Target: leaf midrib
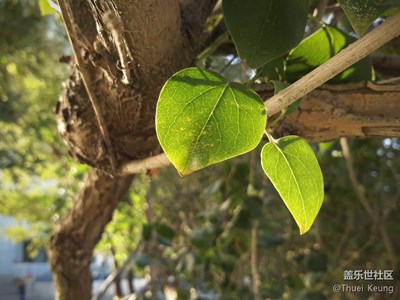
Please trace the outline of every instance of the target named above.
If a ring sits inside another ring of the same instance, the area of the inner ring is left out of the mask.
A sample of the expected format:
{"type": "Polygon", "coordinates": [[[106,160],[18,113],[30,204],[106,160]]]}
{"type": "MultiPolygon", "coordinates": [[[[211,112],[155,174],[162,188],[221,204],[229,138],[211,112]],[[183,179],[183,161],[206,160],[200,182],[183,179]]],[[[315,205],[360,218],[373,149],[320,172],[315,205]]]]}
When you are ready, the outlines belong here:
{"type": "Polygon", "coordinates": [[[266,11],[261,28],[260,32],[259,30],[259,34],[257,38],[257,39],[252,56],[256,56],[256,52],[257,54],[260,48],[260,45],[259,45],[261,38],[263,35],[266,25],[268,22],[268,18],[271,11],[273,1],[271,1],[269,6],[268,11],[266,11]]]}
{"type": "Polygon", "coordinates": [[[188,169],[189,161],[190,163],[190,158],[193,154],[200,140],[202,135],[210,120],[213,115],[216,108],[220,102],[224,93],[229,85],[229,83],[226,83],[223,88],[221,93],[217,100],[208,117],[198,136],[194,145],[187,158],[186,163],[184,170],[186,171],[188,169]]]}
{"type": "MultiPolygon", "coordinates": [[[[303,209],[303,213],[305,218],[306,225],[305,223],[304,229],[307,228],[308,224],[306,212],[305,208],[303,194],[302,196],[301,190],[292,169],[291,166],[283,152],[274,142],[273,144],[277,149],[279,153],[283,156],[284,160],[289,167],[290,172],[296,184],[296,186],[299,192],[303,209]]],[[[291,210],[290,207],[289,210],[291,210]]]]}
{"type": "Polygon", "coordinates": [[[177,121],[178,117],[180,117],[182,113],[186,108],[186,107],[194,101],[202,96],[208,92],[214,89],[221,87],[221,85],[219,85],[207,89],[203,91],[199,94],[197,95],[185,104],[182,108],[176,115],[167,132],[167,136],[171,135],[170,134],[170,131],[173,125],[175,125],[176,121],[177,121]]]}

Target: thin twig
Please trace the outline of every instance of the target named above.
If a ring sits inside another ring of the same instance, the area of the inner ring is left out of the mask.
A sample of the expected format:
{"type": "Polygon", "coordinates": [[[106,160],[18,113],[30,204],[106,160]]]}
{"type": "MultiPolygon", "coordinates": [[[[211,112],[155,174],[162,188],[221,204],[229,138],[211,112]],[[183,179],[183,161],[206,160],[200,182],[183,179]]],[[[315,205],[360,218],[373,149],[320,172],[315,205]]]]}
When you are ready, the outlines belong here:
{"type": "Polygon", "coordinates": [[[347,170],[349,174],[350,181],[357,196],[360,202],[367,213],[374,223],[378,221],[377,217],[374,212],[373,208],[370,205],[365,195],[363,187],[360,185],[357,179],[354,168],[351,154],[348,145],[347,140],[346,138],[342,138],[341,137],[340,142],[342,149],[343,155],[345,159],[347,170]]]}
{"type": "Polygon", "coordinates": [[[254,300],[260,300],[259,285],[259,277],[257,265],[257,233],[258,223],[256,223],[251,230],[251,246],[250,259],[250,263],[252,278],[252,290],[254,298],[254,300]]]}
{"type": "Polygon", "coordinates": [[[326,12],[328,6],[329,0],[320,0],[313,14],[314,22],[312,24],[308,33],[310,35],[316,31],[321,25],[321,21],[326,12]]]}
{"type": "Polygon", "coordinates": [[[144,159],[140,160],[136,160],[125,163],[127,164],[122,165],[118,173],[120,175],[126,175],[145,172],[148,170],[160,168],[165,167],[170,165],[170,162],[167,156],[163,153],[161,154],[144,159]]]}
{"type": "Polygon", "coordinates": [[[367,199],[365,195],[364,188],[360,184],[355,173],[354,167],[351,154],[348,145],[346,138],[341,138],[340,142],[345,160],[347,169],[349,174],[350,181],[357,196],[357,197],[367,214],[378,229],[383,241],[384,246],[390,259],[392,267],[395,268],[397,265],[397,257],[395,252],[394,247],[388,234],[384,226],[378,213],[372,208],[367,199]]]}
{"type": "Polygon", "coordinates": [[[209,56],[215,52],[222,44],[226,43],[229,39],[229,33],[226,31],[216,38],[216,40],[209,46],[205,49],[197,56],[197,60],[201,60],[209,56]]]}
{"type": "Polygon", "coordinates": [[[138,239],[138,243],[135,249],[131,251],[130,255],[129,256],[120,267],[112,272],[103,282],[99,288],[97,295],[93,296],[91,300],[100,300],[104,297],[106,292],[111,285],[122,273],[129,264],[131,261],[135,259],[138,253],[142,252],[143,248],[142,242],[138,239]]]}
{"type": "Polygon", "coordinates": [[[78,30],[68,1],[59,1],[59,3],[68,34],[79,71],[82,77],[83,82],[94,110],[97,120],[99,128],[108,151],[109,157],[110,162],[113,173],[116,171],[117,165],[115,154],[112,145],[110,135],[108,131],[104,117],[102,108],[98,100],[95,92],[92,87],[92,83],[91,76],[87,70],[86,66],[80,53],[80,49],[78,45],[77,45],[79,33],[75,32],[78,30]]]}
{"type": "Polygon", "coordinates": [[[354,215],[353,211],[350,211],[349,215],[347,217],[347,221],[345,227],[344,232],[341,233],[341,237],[339,241],[336,244],[336,246],[333,252],[332,259],[332,261],[338,261],[340,256],[342,252],[343,247],[347,244],[348,240],[351,239],[351,234],[354,227],[354,215]]]}
{"type": "Polygon", "coordinates": [[[368,55],[386,43],[400,35],[400,12],[394,16],[388,19],[378,27],[370,32],[360,39],[353,43],[323,64],[271,98],[266,101],[265,104],[267,111],[269,117],[281,111],[298,99],[309,93],[344,70],[368,55]]]}
{"type": "Polygon", "coordinates": [[[362,255],[364,251],[372,245],[374,244],[375,236],[376,235],[370,235],[370,236],[366,243],[359,248],[357,250],[353,251],[353,255],[349,256],[351,257],[349,258],[340,264],[336,269],[342,271],[346,269],[351,263],[362,255]]]}
{"type": "Polygon", "coordinates": [[[221,69],[218,73],[222,74],[233,62],[236,58],[236,57],[234,54],[233,56],[221,69]]]}

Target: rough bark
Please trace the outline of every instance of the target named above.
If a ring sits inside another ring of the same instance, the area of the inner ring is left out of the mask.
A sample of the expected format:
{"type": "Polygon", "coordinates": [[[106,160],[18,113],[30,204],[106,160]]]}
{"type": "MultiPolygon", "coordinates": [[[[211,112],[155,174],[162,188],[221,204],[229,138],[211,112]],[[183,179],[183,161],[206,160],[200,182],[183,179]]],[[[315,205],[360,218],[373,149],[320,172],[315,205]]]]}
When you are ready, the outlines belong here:
{"type": "Polygon", "coordinates": [[[60,133],[67,144],[71,154],[79,160],[97,168],[113,173],[110,163],[110,153],[115,157],[117,166],[129,160],[144,158],[159,153],[161,149],[156,139],[154,118],[157,97],[164,82],[175,72],[192,64],[196,55],[197,49],[201,46],[203,33],[199,28],[203,28],[204,23],[216,0],[192,1],[183,1],[182,6],[178,0],[119,1],[79,1],[63,0],[60,4],[75,53],[83,61],[79,68],[85,70],[88,78],[79,73],[75,64],[73,73],[66,85],[66,92],[61,98],[57,107],[57,118],[60,133]],[[90,98],[97,98],[104,121],[103,126],[109,134],[111,140],[108,144],[102,134],[90,98]],[[92,93],[85,88],[83,81],[92,87],[92,93]]]}
{"type": "Polygon", "coordinates": [[[132,176],[113,178],[101,171],[95,169],[91,169],[86,176],[83,187],[71,210],[63,220],[60,226],[56,229],[51,238],[49,246],[49,260],[54,277],[54,281],[56,289],[56,299],[63,300],[69,300],[73,299],[80,300],[91,298],[91,284],[92,280],[90,270],[90,264],[94,248],[96,244],[100,239],[106,224],[111,220],[113,212],[118,205],[119,201],[129,188],[133,178],[132,176]]]}
{"type": "MultiPolygon", "coordinates": [[[[315,90],[302,98],[302,102],[298,111],[294,113],[278,124],[274,129],[274,135],[278,137],[291,134],[295,134],[303,137],[310,142],[318,142],[329,141],[343,137],[354,137],[358,138],[373,137],[400,137],[400,111],[398,108],[400,104],[400,85],[396,84],[377,84],[369,82],[367,83],[362,83],[343,85],[325,85],[315,90]]],[[[255,88],[264,100],[271,96],[273,92],[270,87],[263,85],[256,85],[255,88]]]]}

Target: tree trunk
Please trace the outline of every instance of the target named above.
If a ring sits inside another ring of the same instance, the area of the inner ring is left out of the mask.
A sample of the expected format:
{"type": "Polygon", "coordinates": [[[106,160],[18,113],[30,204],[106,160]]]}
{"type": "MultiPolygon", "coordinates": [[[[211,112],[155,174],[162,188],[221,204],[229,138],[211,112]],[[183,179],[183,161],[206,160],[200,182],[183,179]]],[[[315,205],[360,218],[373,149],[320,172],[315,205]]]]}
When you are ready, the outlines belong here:
{"type": "Polygon", "coordinates": [[[70,212],[66,216],[60,225],[51,236],[49,248],[49,260],[54,277],[57,300],[89,300],[91,297],[91,288],[92,280],[90,266],[94,248],[96,244],[100,239],[106,224],[111,220],[113,212],[118,205],[120,199],[128,190],[133,178],[132,176],[117,178],[113,178],[99,170],[91,169],[85,178],[84,185],[70,212]]]}
{"type": "Polygon", "coordinates": [[[56,117],[60,134],[68,146],[70,154],[80,161],[95,167],[89,171],[80,194],[72,209],[52,235],[49,247],[49,258],[54,278],[57,300],[89,300],[91,296],[91,284],[90,263],[94,248],[119,201],[129,187],[133,177],[116,177],[116,169],[124,162],[148,157],[161,152],[155,133],[154,119],[157,96],[164,82],[175,72],[192,64],[202,42],[204,23],[217,0],[194,1],[190,0],[153,0],[139,1],[117,0],[59,0],[59,4],[74,53],[75,59],[72,65],[72,75],[66,84],[66,88],[57,105],[56,117]]]}

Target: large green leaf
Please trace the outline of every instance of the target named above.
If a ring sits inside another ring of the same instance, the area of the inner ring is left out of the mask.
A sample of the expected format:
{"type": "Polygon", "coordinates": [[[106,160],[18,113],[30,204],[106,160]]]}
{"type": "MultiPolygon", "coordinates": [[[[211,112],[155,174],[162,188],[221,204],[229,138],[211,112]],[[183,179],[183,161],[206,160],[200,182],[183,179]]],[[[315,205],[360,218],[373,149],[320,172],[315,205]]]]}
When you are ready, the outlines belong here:
{"type": "Polygon", "coordinates": [[[354,29],[360,36],[363,35],[370,25],[379,17],[384,15],[385,13],[394,8],[400,8],[400,0],[338,0],[338,1],[344,10],[354,29]]]}
{"type": "Polygon", "coordinates": [[[323,201],[324,194],[323,177],[317,160],[313,151],[306,141],[296,136],[288,136],[266,144],[263,148],[261,154],[261,159],[263,170],[269,178],[278,192],[294,218],[300,230],[300,234],[303,234],[309,230],[315,219],[319,211],[323,201]]]}
{"type": "Polygon", "coordinates": [[[307,19],[307,15],[310,3],[310,0],[254,0],[250,1],[234,0],[224,0],[223,3],[224,16],[226,24],[234,42],[241,59],[246,61],[249,66],[253,68],[257,68],[288,51],[296,45],[301,39],[303,35],[307,19]]]}
{"type": "Polygon", "coordinates": [[[256,93],[240,84],[236,83],[229,83],[217,73],[197,68],[190,68],[181,71],[172,76],[165,84],[160,94],[157,106],[156,117],[156,130],[159,141],[164,151],[177,170],[183,175],[190,173],[207,166],[247,152],[255,148],[261,140],[266,123],[266,115],[263,102],[256,93]]]}
{"type": "MultiPolygon", "coordinates": [[[[298,46],[289,53],[286,64],[286,77],[289,82],[293,82],[299,79],[338,53],[344,48],[357,39],[331,26],[326,25],[310,36],[302,41],[298,46]]],[[[352,82],[367,81],[373,79],[373,73],[371,61],[368,56],[342,72],[329,81],[331,83],[347,83],[352,82]]]]}

